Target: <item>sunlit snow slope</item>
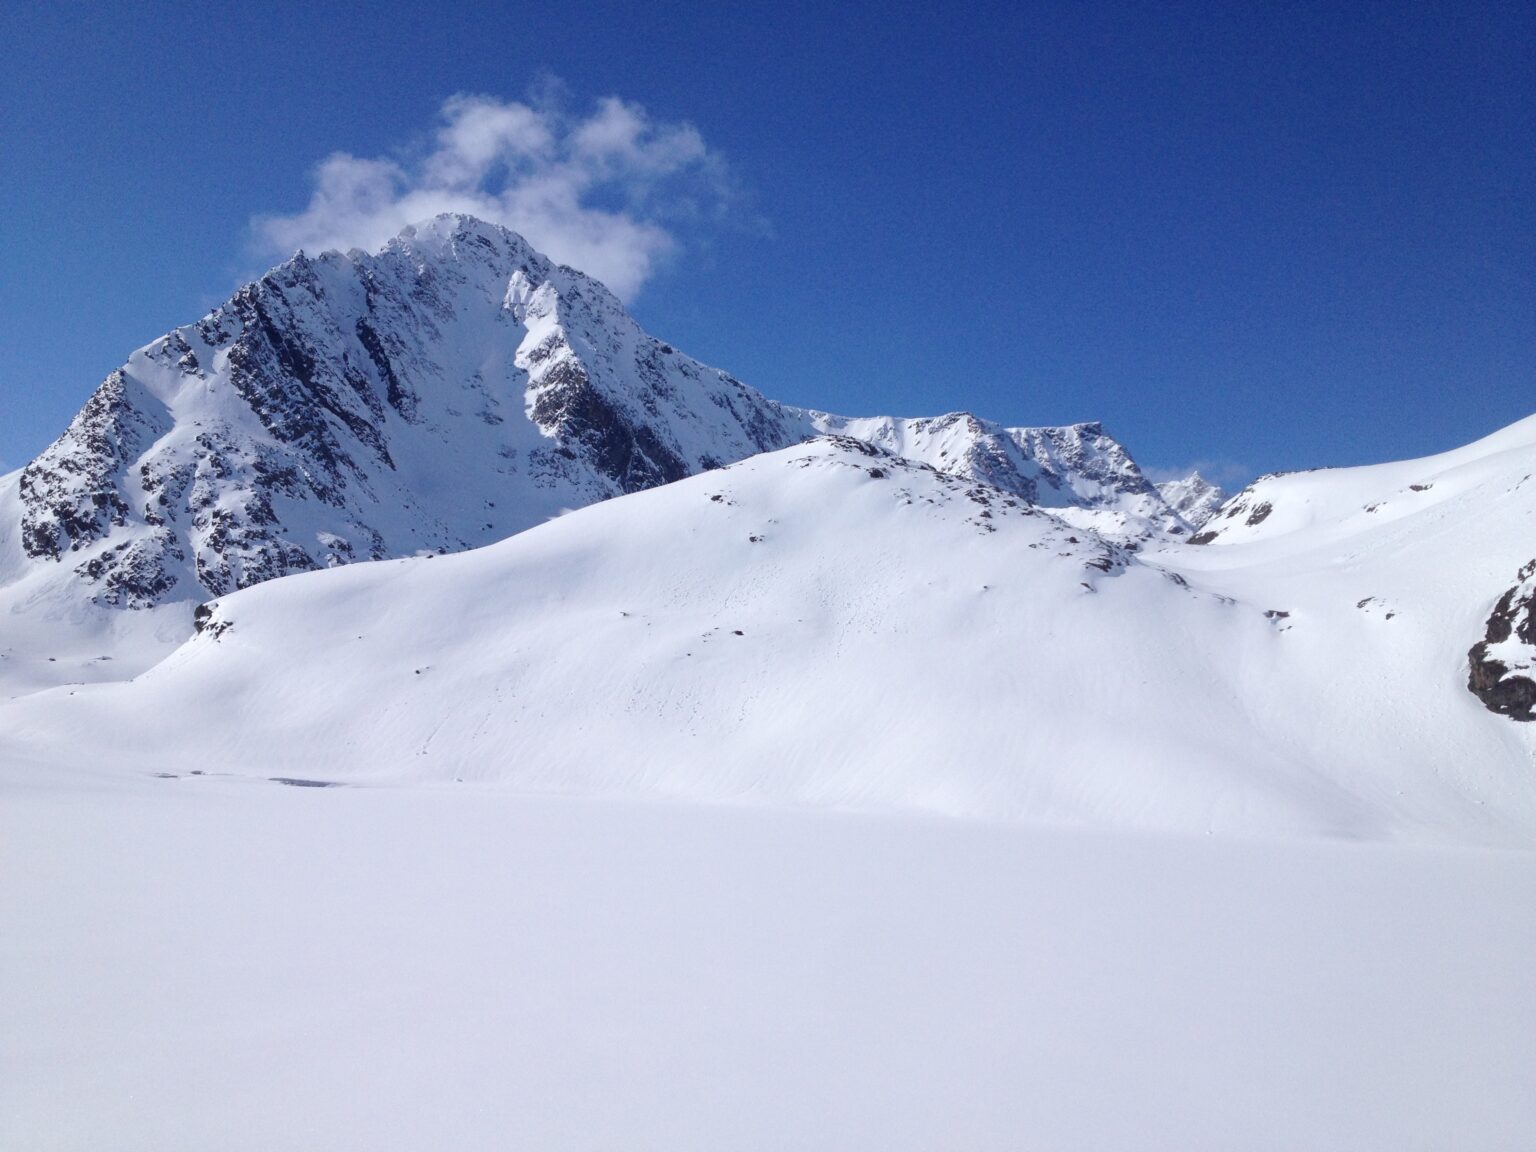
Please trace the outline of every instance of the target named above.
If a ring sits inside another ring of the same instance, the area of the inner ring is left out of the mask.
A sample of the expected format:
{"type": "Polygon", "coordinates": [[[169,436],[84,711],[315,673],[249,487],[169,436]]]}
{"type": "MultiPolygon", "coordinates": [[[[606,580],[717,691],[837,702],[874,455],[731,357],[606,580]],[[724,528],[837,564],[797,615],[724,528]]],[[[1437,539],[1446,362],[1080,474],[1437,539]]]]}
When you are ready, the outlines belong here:
{"type": "MultiPolygon", "coordinates": [[[[876,808],[1252,835],[1328,835],[1517,844],[1536,843],[1532,728],[1492,714],[1465,688],[1466,650],[1525,541],[1505,528],[1529,488],[1495,501],[1464,487],[1459,507],[1441,501],[1416,530],[1405,516],[1385,538],[1344,534],[1137,553],[1122,550],[1001,492],[888,456],[854,440],[830,439],[757,457],[727,469],[584,509],[496,545],[459,555],[366,565],[287,578],[221,598],[200,635],[135,682],[47,692],[0,705],[0,758],[144,772],[217,773],[354,782],[496,782],[521,790],[876,808]]],[[[1485,455],[1482,484],[1502,485],[1509,460],[1485,455]]]]}

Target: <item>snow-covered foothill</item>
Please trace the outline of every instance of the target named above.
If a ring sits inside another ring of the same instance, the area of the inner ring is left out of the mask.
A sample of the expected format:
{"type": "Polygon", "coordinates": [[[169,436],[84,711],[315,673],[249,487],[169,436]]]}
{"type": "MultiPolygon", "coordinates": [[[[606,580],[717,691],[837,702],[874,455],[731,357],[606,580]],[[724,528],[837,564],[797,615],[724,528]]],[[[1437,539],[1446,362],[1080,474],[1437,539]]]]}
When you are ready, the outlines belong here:
{"type": "Polygon", "coordinates": [[[578,511],[485,549],[299,575],[218,598],[197,637],[134,682],[60,689],[0,704],[0,758],[111,765],[113,771],[312,777],[350,783],[493,783],[527,791],[939,812],[959,816],[1261,836],[1324,836],[1516,845],[1536,843],[1535,731],[1489,714],[1465,688],[1466,629],[1481,621],[1511,567],[1498,531],[1509,509],[1474,498],[1424,532],[1401,520],[1390,548],[1378,541],[1341,566],[1336,539],[1321,552],[1248,546],[1121,549],[1009,494],[888,455],[860,441],[832,437],[578,511]]]}

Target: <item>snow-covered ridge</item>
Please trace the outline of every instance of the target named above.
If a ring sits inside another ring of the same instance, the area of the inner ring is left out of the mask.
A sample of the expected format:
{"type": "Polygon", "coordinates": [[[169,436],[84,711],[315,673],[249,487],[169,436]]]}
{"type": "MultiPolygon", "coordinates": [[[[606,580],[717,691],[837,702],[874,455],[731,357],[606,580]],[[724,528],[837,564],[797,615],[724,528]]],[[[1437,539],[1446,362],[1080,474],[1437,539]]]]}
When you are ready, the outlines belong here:
{"type": "Polygon", "coordinates": [[[459,551],[499,540],[572,508],[670,482],[831,430],[867,438],[921,461],[1076,515],[1080,524],[1127,538],[1184,529],[1122,448],[1094,424],[1055,429],[1005,429],[963,413],[932,419],[851,419],[782,405],[642,331],[602,285],[573,269],[553,265],[513,232],[469,217],[448,215],[408,229],[378,252],[297,254],[203,318],[143,347],[102,384],[55,443],[0,485],[0,612],[18,613],[48,637],[46,654],[24,637],[0,656],[0,688],[99,677],[110,655],[114,674],[144,666],[187,632],[193,605],[277,577],[365,560],[459,551]],[[123,610],[153,610],[155,621],[119,619],[123,610]]]}
{"type": "Polygon", "coordinates": [[[1370,466],[1275,473],[1258,478],[1223,504],[1217,514],[1209,517],[1192,543],[1221,545],[1278,538],[1296,533],[1317,539],[1350,535],[1400,518],[1414,517],[1475,491],[1488,498],[1507,496],[1533,482],[1536,471],[1536,419],[1533,415],[1466,446],[1429,457],[1370,466]],[[1502,486],[1498,492],[1489,491],[1494,483],[1502,486]]]}
{"type": "Polygon", "coordinates": [[[1077,523],[1122,540],[1187,531],[1188,523],[1173,511],[1123,447],[1095,421],[1059,427],[1005,427],[964,412],[926,419],[848,418],[812,412],[813,423],[818,430],[844,434],[872,443],[887,451],[1016,494],[1032,504],[1053,509],[1077,523]]]}
{"type": "MultiPolygon", "coordinates": [[[[111,765],[112,773],[221,773],[353,783],[480,783],[528,791],[882,809],[1258,836],[1329,836],[1513,844],[1536,842],[1536,785],[1528,772],[1535,730],[1489,714],[1465,689],[1464,653],[1498,586],[1435,568],[1444,538],[1408,538],[1387,562],[1307,573],[1294,557],[1278,564],[1249,548],[1119,547],[1007,492],[891,455],[860,440],[835,436],[757,456],[718,471],[593,505],[481,550],[293,575],[217,598],[196,637],[135,681],[42,692],[0,705],[0,761],[111,765]]],[[[1493,521],[1484,513],[1446,527],[1463,544],[1484,540],[1493,521]]]]}

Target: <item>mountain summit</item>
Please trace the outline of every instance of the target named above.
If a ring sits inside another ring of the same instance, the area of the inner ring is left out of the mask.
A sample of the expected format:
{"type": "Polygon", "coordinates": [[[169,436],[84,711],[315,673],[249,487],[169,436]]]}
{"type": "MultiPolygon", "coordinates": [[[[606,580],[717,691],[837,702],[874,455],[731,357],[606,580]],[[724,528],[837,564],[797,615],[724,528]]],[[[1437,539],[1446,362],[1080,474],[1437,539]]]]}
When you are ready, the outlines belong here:
{"type": "Polygon", "coordinates": [[[573,268],[555,265],[508,229],[461,215],[445,215],[407,229],[377,252],[296,254],[204,317],[138,350],[96,390],[62,436],[20,471],[0,480],[0,607],[45,625],[51,661],[26,640],[0,653],[0,693],[63,679],[94,679],[105,656],[142,666],[188,633],[195,604],[279,576],[359,561],[459,551],[501,539],[570,509],[677,480],[829,431],[849,435],[1062,512],[1084,526],[1127,538],[1188,530],[1123,449],[1096,424],[1010,430],[963,413],[931,419],[847,418],[781,404],[643,332],[604,286],[573,268]],[[158,610],[142,620],[125,619],[122,610],[158,610]]]}

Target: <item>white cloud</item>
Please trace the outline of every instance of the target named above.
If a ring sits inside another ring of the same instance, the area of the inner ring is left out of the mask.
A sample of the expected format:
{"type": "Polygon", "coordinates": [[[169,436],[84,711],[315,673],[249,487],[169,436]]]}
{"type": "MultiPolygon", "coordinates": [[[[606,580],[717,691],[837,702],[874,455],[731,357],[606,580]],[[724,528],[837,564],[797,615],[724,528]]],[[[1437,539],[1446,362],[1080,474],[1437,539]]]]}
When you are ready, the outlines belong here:
{"type": "Polygon", "coordinates": [[[442,212],[464,212],[503,224],[521,233],[538,249],[601,280],[622,297],[632,298],[677,243],[676,226],[726,211],[731,195],[726,166],[691,124],[655,122],[642,106],[608,96],[585,118],[571,118],[554,105],[533,105],[486,96],[456,95],[442,105],[437,128],[425,143],[396,158],[364,158],[337,151],[317,166],[309,206],[295,215],[258,217],[251,223],[258,242],[269,254],[289,255],[295,250],[377,248],[406,226],[442,212]]]}

